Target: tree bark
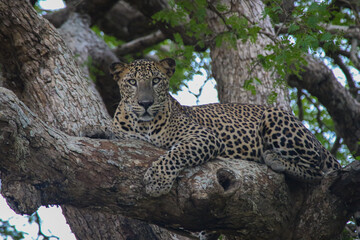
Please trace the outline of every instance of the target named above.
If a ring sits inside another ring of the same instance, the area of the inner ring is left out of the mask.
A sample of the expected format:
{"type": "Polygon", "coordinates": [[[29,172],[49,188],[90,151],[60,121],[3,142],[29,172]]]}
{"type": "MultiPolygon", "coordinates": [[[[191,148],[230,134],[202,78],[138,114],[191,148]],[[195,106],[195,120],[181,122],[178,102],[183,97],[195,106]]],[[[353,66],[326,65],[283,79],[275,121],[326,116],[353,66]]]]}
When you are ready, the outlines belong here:
{"type": "MultiPolygon", "coordinates": [[[[237,40],[236,49],[223,42],[221,47],[214,44],[210,45],[212,70],[213,75],[216,81],[220,102],[225,103],[231,102],[269,105],[268,98],[273,92],[277,94],[276,101],[271,105],[279,107],[290,111],[287,89],[281,84],[274,84],[277,77],[275,71],[266,71],[259,65],[253,66],[257,59],[258,54],[267,55],[265,48],[268,44],[272,44],[271,38],[259,32],[256,42],[237,40]],[[244,83],[252,78],[257,78],[262,82],[260,83],[254,80],[252,84],[255,88],[256,94],[244,88],[244,83]]],[[[250,25],[256,22],[263,32],[274,35],[274,31],[268,16],[262,19],[262,14],[264,10],[264,4],[259,0],[253,0],[251,1],[222,1],[221,3],[228,7],[226,14],[222,14],[213,9],[208,11],[208,23],[211,30],[217,35],[229,31],[225,23],[223,22],[222,17],[229,17],[234,15],[248,19],[250,25]]],[[[211,1],[209,4],[216,6],[217,2],[211,1]]]]}
{"type": "Polygon", "coordinates": [[[20,213],[31,213],[41,205],[58,204],[70,204],[78,209],[95,210],[105,213],[122,214],[174,230],[185,231],[215,230],[230,235],[237,235],[245,239],[314,239],[331,239],[341,232],[351,212],[346,203],[360,198],[360,191],[352,191],[359,188],[360,174],[360,162],[355,162],[352,168],[326,176],[320,185],[309,186],[285,179],[283,175],[274,172],[264,165],[246,161],[213,161],[201,166],[185,170],[169,194],[158,198],[151,198],[145,194],[142,177],[151,161],[165,152],[141,141],[117,141],[72,137],[46,125],[8,90],[1,88],[0,94],[2,141],[0,148],[1,155],[0,168],[2,175],[2,193],[14,210],[20,213]],[[342,195],[335,191],[336,195],[330,193],[329,188],[344,183],[349,188],[349,194],[342,195]]]}
{"type": "MultiPolygon", "coordinates": [[[[3,85],[11,89],[41,118],[50,125],[72,135],[77,135],[84,126],[93,125],[110,126],[111,120],[100,97],[91,81],[82,74],[73,55],[68,49],[59,35],[53,27],[36,14],[30,5],[19,2],[12,2],[0,1],[0,16],[2,24],[0,28],[1,43],[0,52],[0,61],[2,65],[3,74],[6,80],[3,85]]],[[[78,239],[88,239],[89,235],[96,239],[125,239],[134,235],[134,231],[121,229],[124,225],[123,217],[118,217],[111,214],[77,209],[69,205],[63,207],[67,220],[78,239]],[[102,219],[106,222],[114,224],[104,224],[98,219],[102,219]]],[[[145,232],[136,233],[139,239],[173,239],[170,233],[137,221],[126,220],[126,227],[132,225],[149,229],[145,232]],[[153,231],[153,235],[140,235],[148,233],[153,231]],[[160,236],[154,232],[161,232],[160,236]]],[[[90,56],[98,56],[96,50],[106,50],[104,46],[92,38],[92,45],[84,44],[84,42],[74,40],[80,38],[75,38],[68,42],[71,46],[80,42],[83,48],[78,61],[83,63],[90,56]]],[[[95,35],[84,28],[87,19],[71,17],[68,21],[79,27],[72,36],[76,35],[84,40],[88,40],[95,35]]],[[[13,191],[19,191],[27,188],[31,193],[34,188],[18,181],[13,191]]],[[[68,37],[70,33],[66,25],[62,29],[62,33],[68,37]]],[[[109,53],[108,62],[115,58],[109,53]]],[[[2,178],[6,178],[6,174],[2,172],[2,178]]],[[[1,153],[6,155],[9,149],[1,153]]]]}
{"type": "Polygon", "coordinates": [[[67,21],[59,28],[59,32],[69,48],[76,57],[75,59],[79,66],[81,67],[82,71],[88,79],[89,85],[94,86],[96,83],[96,88],[95,92],[99,92],[109,114],[113,116],[120,98],[118,86],[116,82],[112,78],[108,72],[108,68],[111,63],[119,61],[119,60],[105,42],[100,39],[90,28],[90,20],[88,15],[80,14],[72,12],[67,21]]]}
{"type": "Polygon", "coordinates": [[[213,161],[202,166],[185,170],[169,194],[160,198],[151,198],[145,194],[142,177],[151,161],[158,158],[165,151],[140,141],[114,141],[74,137],[84,125],[108,125],[110,121],[101,100],[89,83],[85,81],[71,54],[55,30],[33,12],[28,4],[0,1],[0,60],[5,77],[4,86],[15,91],[16,95],[4,88],[0,88],[0,168],[2,183],[1,191],[13,209],[20,213],[31,213],[41,205],[64,204],[68,206],[65,211],[71,224],[84,227],[75,231],[78,237],[85,239],[92,238],[124,239],[117,227],[121,220],[113,215],[122,214],[187,234],[187,231],[214,230],[231,235],[240,236],[244,239],[314,239],[332,239],[341,232],[347,219],[353,210],[348,203],[359,198],[359,162],[354,163],[351,168],[330,174],[318,185],[310,186],[285,179],[283,175],[275,173],[264,165],[246,161],[213,161]],[[349,190],[347,194],[339,194],[339,186],[346,186],[349,190]],[[88,224],[100,223],[98,229],[88,228],[88,224]],[[334,194],[328,191],[332,187],[334,194]]]}

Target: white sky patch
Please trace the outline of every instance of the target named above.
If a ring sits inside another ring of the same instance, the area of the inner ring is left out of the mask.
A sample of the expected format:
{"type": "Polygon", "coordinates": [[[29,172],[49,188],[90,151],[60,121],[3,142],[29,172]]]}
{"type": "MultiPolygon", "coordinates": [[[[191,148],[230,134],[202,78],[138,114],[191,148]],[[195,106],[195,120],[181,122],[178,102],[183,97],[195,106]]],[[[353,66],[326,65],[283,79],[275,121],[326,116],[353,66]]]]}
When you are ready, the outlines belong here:
{"type": "Polygon", "coordinates": [[[55,10],[63,8],[65,8],[65,5],[63,1],[61,0],[40,0],[39,3],[41,9],[48,10],[55,10]]]}
{"type": "MultiPolygon", "coordinates": [[[[62,211],[60,207],[52,207],[48,208],[44,207],[40,207],[38,211],[42,222],[42,230],[44,234],[49,236],[53,235],[58,237],[62,240],[76,240],[75,236],[74,236],[69,227],[66,223],[65,217],[63,216],[62,211]]],[[[19,231],[25,232],[24,236],[24,240],[37,239],[38,234],[38,225],[35,223],[29,224],[27,217],[17,214],[8,206],[4,198],[0,195],[0,219],[4,220],[8,220],[11,225],[15,225],[16,229],[19,231]]]]}
{"type": "MultiPolygon", "coordinates": [[[[206,75],[195,75],[192,81],[187,82],[188,87],[182,87],[180,91],[176,94],[172,96],[177,100],[183,105],[190,106],[197,105],[197,100],[195,96],[189,92],[189,90],[194,93],[198,95],[199,89],[204,83],[206,79],[206,75]]],[[[211,78],[203,87],[203,91],[199,98],[199,105],[213,103],[217,103],[219,102],[216,88],[215,89],[216,84],[215,80],[211,78]]]]}

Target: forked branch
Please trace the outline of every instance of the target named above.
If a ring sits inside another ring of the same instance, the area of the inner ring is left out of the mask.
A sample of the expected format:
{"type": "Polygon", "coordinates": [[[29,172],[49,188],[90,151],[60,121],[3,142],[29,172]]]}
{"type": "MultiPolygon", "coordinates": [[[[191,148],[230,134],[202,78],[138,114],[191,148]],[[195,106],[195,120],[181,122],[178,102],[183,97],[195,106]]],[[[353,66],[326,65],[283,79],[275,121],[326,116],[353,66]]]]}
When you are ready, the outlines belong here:
{"type": "MultiPolygon", "coordinates": [[[[359,166],[341,173],[335,173],[325,178],[321,185],[311,187],[285,180],[284,176],[271,171],[267,166],[247,161],[213,161],[202,166],[185,170],[170,193],[159,198],[151,198],[145,194],[142,177],[151,161],[165,152],[141,141],[116,141],[69,136],[48,126],[34,115],[11,91],[0,87],[0,122],[1,126],[0,159],[0,170],[2,174],[2,193],[16,212],[32,214],[40,205],[59,204],[70,204],[76,207],[102,210],[122,214],[172,229],[181,230],[198,231],[206,229],[216,229],[228,234],[243,235],[245,240],[260,236],[263,239],[283,238],[289,239],[303,233],[305,226],[311,237],[316,233],[325,239],[341,231],[350,213],[345,207],[346,200],[331,194],[327,189],[337,181],[345,181],[348,190],[359,182],[349,183],[347,174],[359,179],[359,166]],[[310,218],[316,226],[301,225],[305,220],[310,218]],[[283,231],[289,226],[295,226],[289,231],[283,231]],[[336,216],[336,222],[331,216],[336,216]]],[[[347,196],[357,200],[360,191],[347,196]]]]}

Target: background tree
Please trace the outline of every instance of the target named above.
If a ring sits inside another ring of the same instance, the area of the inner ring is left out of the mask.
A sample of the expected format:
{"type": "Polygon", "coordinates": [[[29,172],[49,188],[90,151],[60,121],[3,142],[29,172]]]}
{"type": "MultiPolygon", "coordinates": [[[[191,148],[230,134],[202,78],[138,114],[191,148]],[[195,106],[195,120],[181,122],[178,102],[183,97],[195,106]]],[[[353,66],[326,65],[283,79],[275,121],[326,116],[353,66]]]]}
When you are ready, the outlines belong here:
{"type": "Polygon", "coordinates": [[[211,72],[217,83],[220,101],[267,104],[289,109],[288,94],[284,82],[295,88],[289,93],[300,119],[310,120],[308,125],[326,146],[343,161],[359,157],[360,122],[359,81],[359,6],[357,1],[335,1],[320,3],[309,1],[155,1],[66,1],[67,8],[45,15],[58,31],[32,11],[30,5],[4,1],[0,2],[0,58],[3,86],[17,94],[1,88],[1,163],[2,193],[14,210],[20,213],[32,213],[40,205],[61,204],[66,218],[78,239],[124,239],[129,236],[146,239],[168,239],[173,236],[170,232],[141,222],[120,217],[119,213],[159,225],[188,235],[186,231],[219,230],[230,238],[237,235],[245,239],[311,239],[314,234],[320,239],[329,239],[339,235],[346,221],[359,204],[359,164],[355,163],[344,172],[330,176],[318,187],[296,186],[290,182],[285,183],[282,176],[254,163],[234,163],[229,171],[227,163],[213,162],[202,167],[189,170],[190,177],[179,180],[177,192],[160,199],[150,199],[144,195],[141,179],[148,162],[160,155],[162,151],[141,142],[129,143],[71,137],[78,136],[82,128],[89,125],[108,125],[120,97],[116,86],[107,73],[107,66],[115,60],[129,61],[136,58],[174,57],[177,61],[177,71],[171,82],[171,91],[176,92],[202,68],[211,72]],[[340,84],[329,67],[329,62],[342,70],[346,78],[345,85],[340,84]],[[213,183],[201,191],[196,181],[197,177],[211,179],[213,183]],[[242,181],[248,173],[254,180],[250,183],[242,181]],[[117,156],[136,151],[142,152],[122,158],[117,156]],[[252,190],[252,196],[246,194],[249,185],[252,190]],[[245,169],[255,169],[251,174],[245,169]],[[209,215],[209,205],[214,212],[209,215]],[[328,140],[336,140],[332,146],[328,140]],[[167,215],[158,213],[159,208],[167,215]]]}

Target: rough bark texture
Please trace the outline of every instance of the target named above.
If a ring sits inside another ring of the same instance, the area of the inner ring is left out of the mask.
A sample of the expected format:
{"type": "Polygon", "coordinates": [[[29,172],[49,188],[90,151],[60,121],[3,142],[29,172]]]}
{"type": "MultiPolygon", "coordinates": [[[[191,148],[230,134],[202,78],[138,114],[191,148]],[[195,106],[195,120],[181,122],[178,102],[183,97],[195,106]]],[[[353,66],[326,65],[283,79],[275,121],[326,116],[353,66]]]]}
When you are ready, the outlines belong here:
{"type": "MultiPolygon", "coordinates": [[[[50,125],[72,135],[77,135],[84,126],[91,125],[110,125],[110,118],[106,111],[102,100],[90,80],[82,74],[79,67],[75,62],[75,58],[65,45],[59,34],[28,5],[20,2],[10,2],[0,1],[0,16],[2,24],[0,25],[1,47],[0,61],[2,65],[2,73],[5,79],[3,85],[11,89],[41,118],[50,125]]],[[[90,212],[68,206],[64,210],[73,231],[79,239],[87,239],[91,235],[98,240],[100,232],[103,239],[125,239],[134,235],[131,231],[127,232],[122,229],[123,218],[106,213],[90,212]],[[105,222],[114,224],[103,224],[97,219],[107,219],[105,222]]],[[[99,51],[105,47],[93,39],[85,44],[79,44],[83,46],[78,62],[84,63],[88,56],[99,56],[99,51]]],[[[68,41],[71,47],[75,43],[85,43],[78,39],[83,36],[83,40],[88,40],[95,34],[82,30],[86,19],[72,16],[68,21],[79,27],[72,36],[78,35],[77,41],[68,41]]],[[[153,234],[154,238],[147,237],[139,232],[137,236],[144,239],[171,239],[170,233],[161,235],[153,234]]],[[[142,229],[146,228],[150,231],[159,231],[157,227],[153,228],[143,223],[128,220],[127,224],[136,226],[143,225],[142,229]]],[[[12,190],[19,193],[21,189],[28,189],[32,193],[33,187],[18,182],[12,190]]],[[[65,25],[62,29],[65,36],[71,35],[65,25]]],[[[6,156],[9,149],[1,153],[6,156]]],[[[110,62],[114,57],[109,53],[110,62]]],[[[1,178],[6,178],[4,172],[1,178]]]]}
{"type": "MultiPolygon", "coordinates": [[[[151,161],[165,152],[141,141],[115,141],[72,137],[48,126],[38,118],[8,90],[1,88],[0,94],[2,141],[0,148],[1,153],[2,193],[7,199],[12,208],[19,213],[31,213],[41,205],[56,204],[70,204],[76,208],[121,214],[180,231],[184,229],[189,231],[216,230],[226,234],[240,236],[244,239],[314,239],[330,239],[340,233],[351,212],[346,204],[350,199],[330,193],[329,188],[340,181],[345,181],[349,189],[357,189],[359,181],[360,163],[356,162],[352,169],[327,176],[319,186],[308,186],[284,179],[284,175],[272,172],[267,166],[247,161],[213,161],[202,166],[185,170],[169,195],[158,198],[151,198],[145,195],[142,177],[151,161]],[[346,175],[350,170],[353,182],[349,185],[346,175]]],[[[359,199],[359,192],[349,191],[351,199],[359,199]]],[[[82,214],[89,213],[82,210],[82,214]]]]}
{"type": "Polygon", "coordinates": [[[38,16],[31,6],[18,6],[16,2],[0,1],[1,15],[0,35],[1,39],[1,53],[0,57],[3,75],[7,80],[4,84],[4,86],[16,92],[26,105],[40,116],[45,118],[43,120],[52,125],[71,134],[77,134],[82,125],[88,125],[107,124],[110,119],[105,110],[103,102],[99,100],[99,96],[84,79],[84,77],[75,62],[73,54],[69,51],[64,42],[56,31],[47,21],[43,21],[42,17],[38,16]],[[83,91],[81,97],[73,92],[79,89],[83,91]],[[94,102],[94,105],[89,106],[88,101],[94,102]]]}
{"type": "MultiPolygon", "coordinates": [[[[252,67],[252,65],[257,59],[258,54],[266,55],[265,46],[272,43],[270,38],[266,35],[260,33],[255,44],[249,40],[245,42],[241,40],[237,40],[237,50],[227,44],[218,47],[214,44],[210,45],[212,63],[212,70],[214,78],[216,79],[220,102],[225,103],[231,102],[246,103],[269,105],[267,100],[273,91],[278,94],[277,99],[273,105],[290,110],[286,87],[274,85],[276,77],[276,73],[272,71],[266,71],[259,65],[252,67]],[[261,81],[261,85],[255,81],[253,84],[256,88],[256,95],[252,94],[251,91],[244,89],[245,81],[256,77],[261,81]]],[[[274,36],[274,30],[268,17],[262,19],[262,14],[264,10],[264,5],[261,0],[244,1],[240,1],[222,1],[222,4],[226,5],[229,10],[225,16],[227,17],[234,15],[248,19],[250,23],[258,23],[258,26],[262,28],[262,32],[266,32],[274,36]]],[[[209,17],[208,22],[211,29],[215,34],[219,34],[229,31],[219,15],[211,9],[207,12],[209,17]]],[[[216,6],[217,2],[215,1],[211,3],[216,6]]]]}
{"type": "Polygon", "coordinates": [[[117,85],[108,72],[108,68],[111,63],[119,61],[119,60],[104,41],[103,41],[89,28],[90,22],[89,16],[76,13],[71,13],[71,14],[65,23],[59,28],[59,32],[69,48],[76,57],[76,61],[91,84],[95,82],[98,90],[104,102],[109,114],[112,116],[115,111],[120,98],[119,90],[117,85]]]}
{"type": "MultiPolygon", "coordinates": [[[[319,185],[309,186],[284,179],[283,175],[275,173],[265,166],[245,161],[214,161],[202,166],[184,171],[170,193],[160,198],[151,198],[145,195],[142,177],[151,161],[165,152],[144,142],[130,141],[114,141],[74,137],[84,125],[109,125],[109,117],[99,96],[90,82],[85,81],[70,52],[55,30],[32,11],[29,5],[15,1],[0,1],[0,60],[4,76],[3,84],[7,89],[0,87],[0,168],[2,183],[1,191],[13,209],[20,213],[31,213],[41,205],[62,204],[67,206],[64,210],[70,224],[76,227],[75,233],[79,239],[124,239],[128,238],[151,239],[164,239],[179,238],[157,228],[148,228],[146,224],[127,220],[116,215],[121,214],[159,225],[189,235],[188,231],[215,230],[230,236],[238,236],[245,239],[334,239],[342,230],[346,221],[359,201],[360,163],[355,163],[340,172],[329,175],[319,185]],[[145,229],[146,235],[137,235],[136,228],[145,229]],[[123,231],[130,225],[129,232],[123,231]]],[[[91,54],[90,48],[98,46],[89,44],[83,48],[91,54]]],[[[80,30],[78,36],[90,36],[80,30]]],[[[71,19],[74,24],[85,25],[71,19]]]]}

